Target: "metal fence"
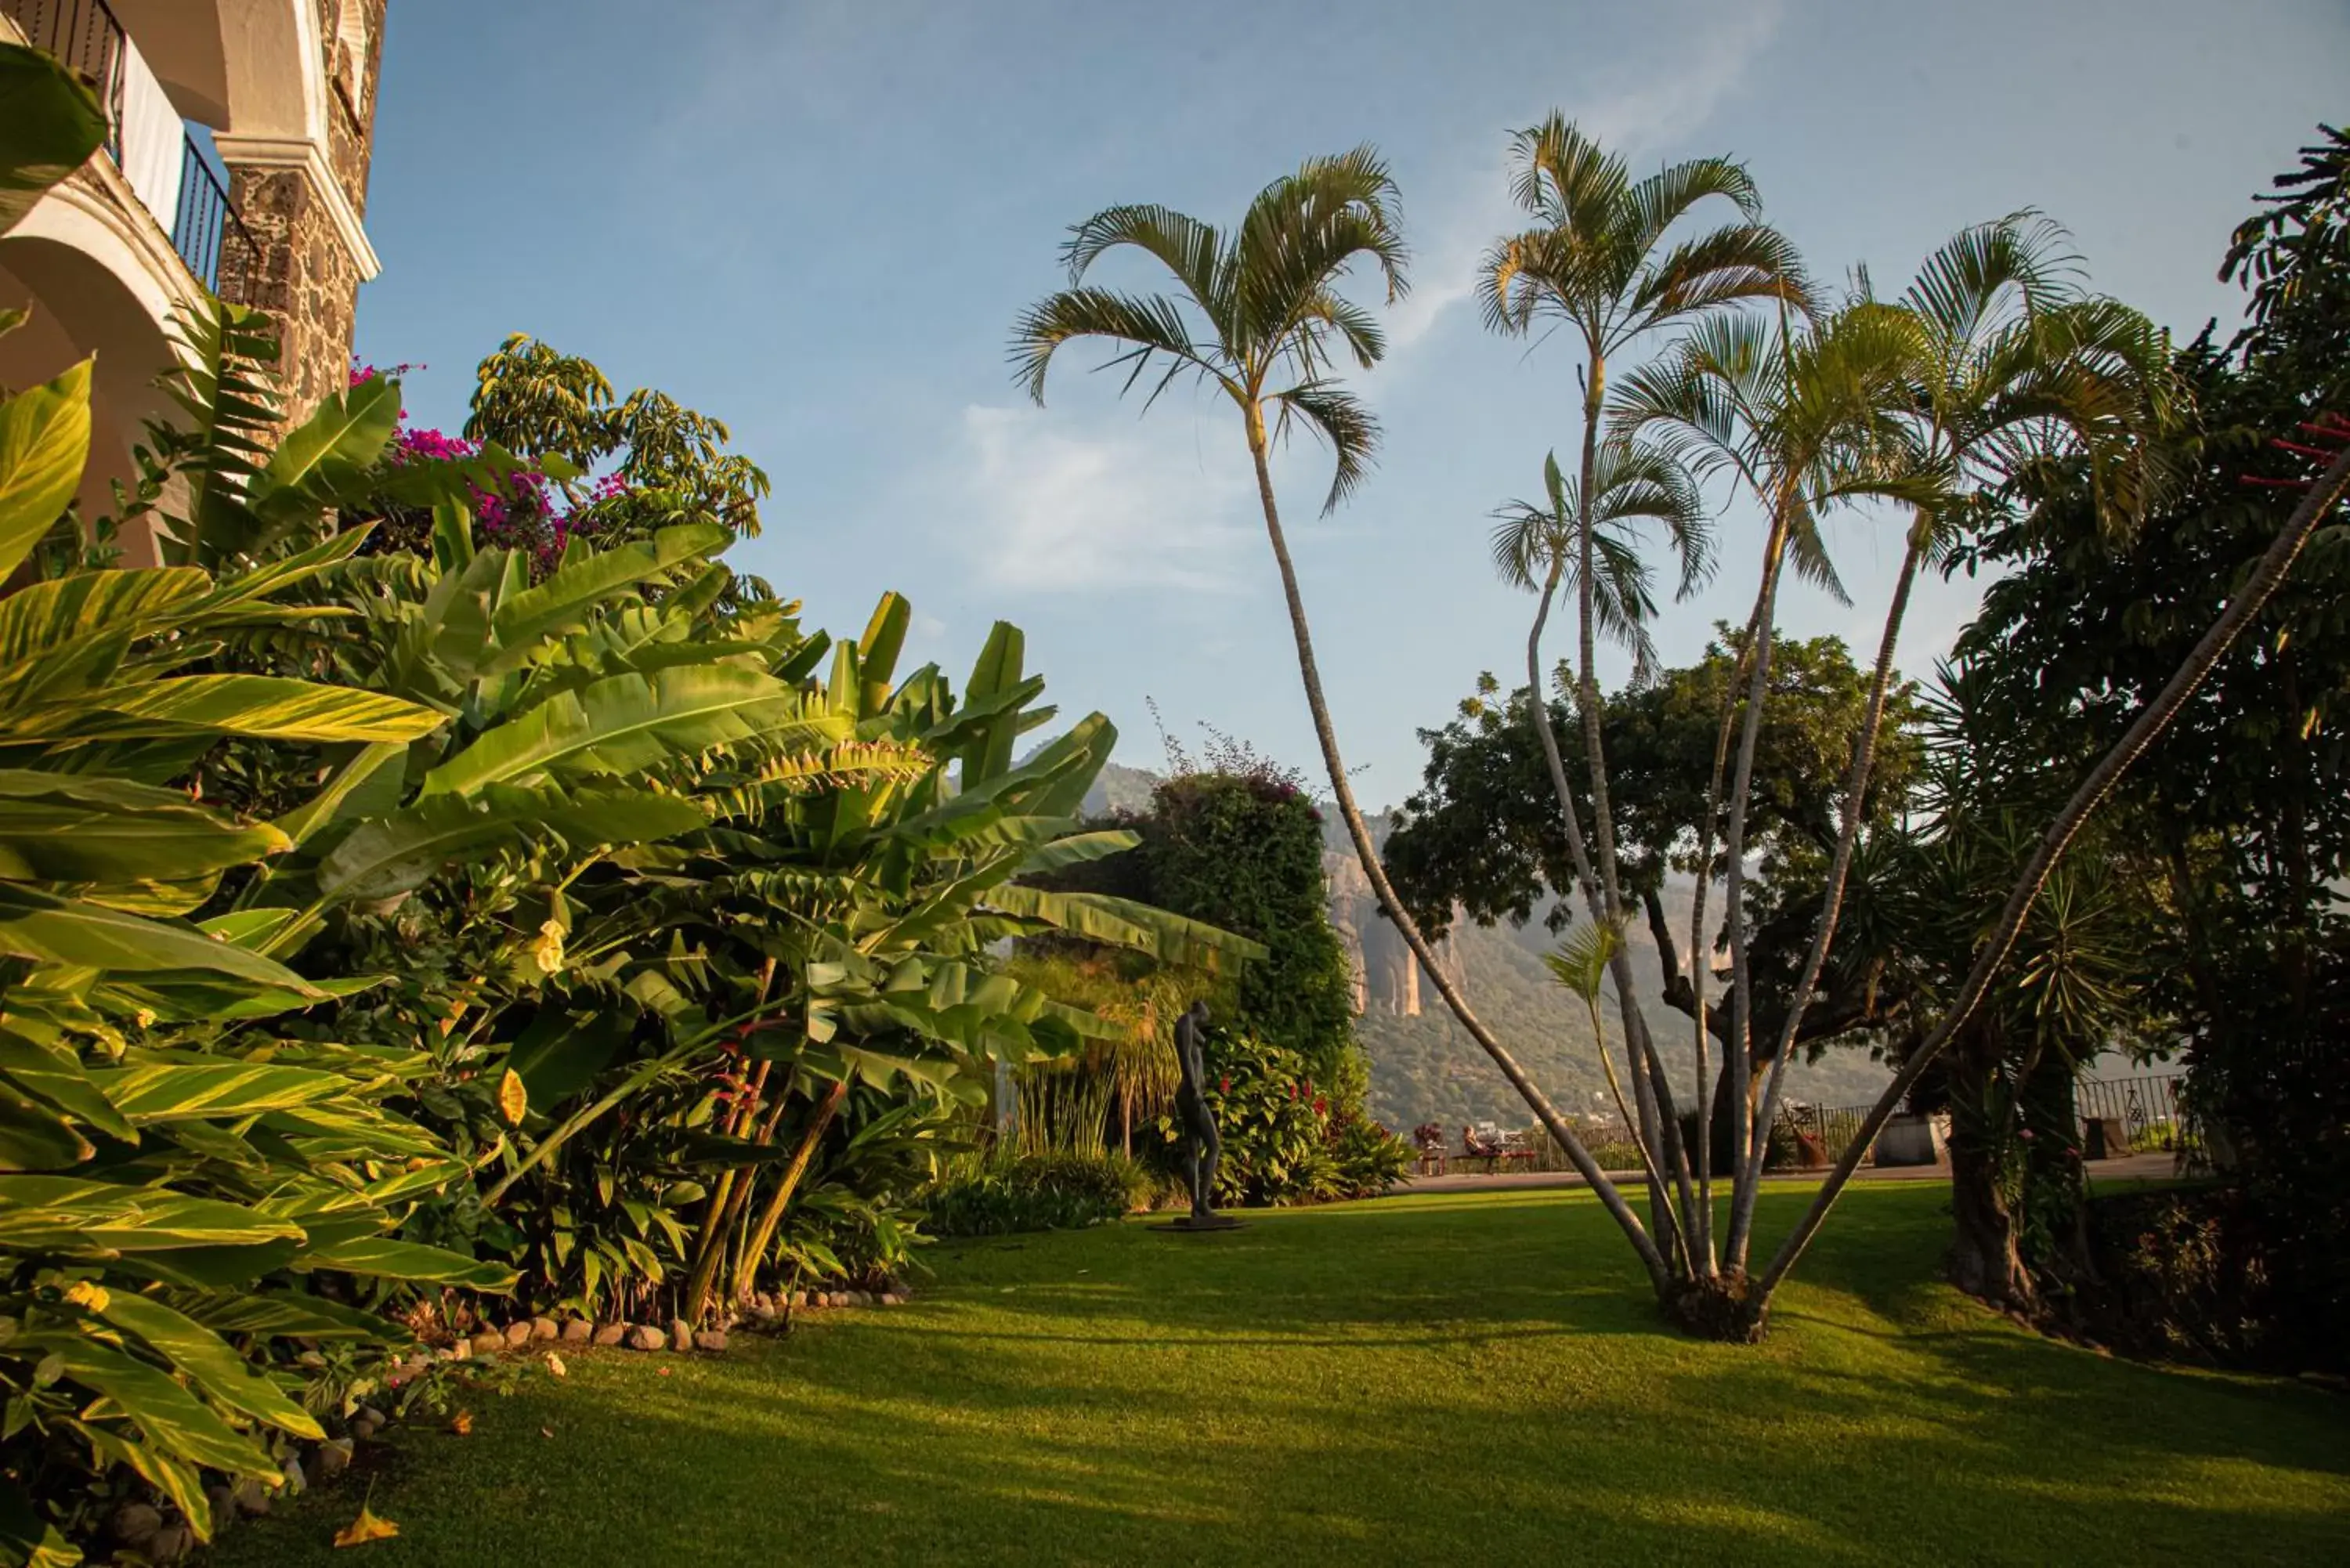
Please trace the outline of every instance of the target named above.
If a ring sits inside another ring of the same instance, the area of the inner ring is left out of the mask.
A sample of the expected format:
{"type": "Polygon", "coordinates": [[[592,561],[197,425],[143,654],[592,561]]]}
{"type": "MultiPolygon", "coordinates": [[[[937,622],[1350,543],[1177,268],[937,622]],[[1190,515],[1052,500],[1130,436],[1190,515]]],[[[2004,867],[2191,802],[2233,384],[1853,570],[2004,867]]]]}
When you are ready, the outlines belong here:
{"type": "MultiPolygon", "coordinates": [[[[2181,1101],[2184,1075],[2166,1074],[2107,1080],[2082,1080],[2075,1084],[2075,1111],[2082,1150],[2089,1158],[2114,1158],[2139,1153],[2166,1152],[2191,1163],[2203,1156],[2203,1141],[2199,1124],[2181,1101]],[[2118,1137],[2106,1136],[2118,1124],[2118,1137]]],[[[1823,1106],[1792,1104],[1783,1108],[1780,1127],[1789,1135],[1817,1141],[1827,1163],[1838,1161],[1857,1137],[1872,1106],[1823,1106]]]]}
{"type": "Polygon", "coordinates": [[[126,40],[121,26],[103,0],[0,0],[0,8],[15,20],[30,46],[49,54],[83,80],[98,97],[105,113],[109,130],[108,152],[119,161],[126,40]]]}
{"type": "Polygon", "coordinates": [[[253,265],[257,254],[255,244],[231,202],[226,182],[190,137],[185,145],[178,208],[171,229],[173,247],[207,289],[219,293],[224,264],[241,274],[253,265]]]}

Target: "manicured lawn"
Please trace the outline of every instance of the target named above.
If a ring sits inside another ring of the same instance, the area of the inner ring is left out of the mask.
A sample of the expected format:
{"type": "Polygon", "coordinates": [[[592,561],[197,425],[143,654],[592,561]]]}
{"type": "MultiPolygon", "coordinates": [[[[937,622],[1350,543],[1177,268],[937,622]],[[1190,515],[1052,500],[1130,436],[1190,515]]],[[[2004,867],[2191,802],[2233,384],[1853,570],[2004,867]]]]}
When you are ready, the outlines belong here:
{"type": "MultiPolygon", "coordinates": [[[[1948,1224],[1939,1187],[1856,1189],[1783,1303],[1762,1349],[1694,1345],[1657,1326],[1619,1240],[1588,1197],[1563,1192],[1451,1195],[1254,1216],[1247,1231],[1201,1239],[1155,1233],[1141,1225],[934,1248],[935,1276],[910,1307],[830,1314],[785,1341],[743,1340],[724,1359],[577,1354],[566,1384],[473,1399],[473,1436],[401,1429],[375,1477],[374,1508],[401,1525],[401,1539],[332,1556],[387,1564],[1178,1563],[2219,1563],[2350,1562],[2350,1401],[2304,1386],[2155,1370],[2035,1339],[1929,1282],[1948,1224]]],[[[225,1568],[321,1561],[360,1489],[342,1484],[229,1535],[214,1559],[225,1568]]],[[[1765,1232],[1791,1220],[1801,1193],[1773,1190],[1765,1232]]]]}

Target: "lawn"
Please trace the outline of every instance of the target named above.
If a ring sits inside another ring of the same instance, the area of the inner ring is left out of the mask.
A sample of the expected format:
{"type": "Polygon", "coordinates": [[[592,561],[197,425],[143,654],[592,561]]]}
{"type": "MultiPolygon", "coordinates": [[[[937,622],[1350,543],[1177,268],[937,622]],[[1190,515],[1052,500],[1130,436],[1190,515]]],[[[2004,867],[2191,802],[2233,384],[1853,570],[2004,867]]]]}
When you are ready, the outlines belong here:
{"type": "MultiPolygon", "coordinates": [[[[2350,1562],[2350,1402],[2309,1386],[2154,1369],[2035,1338],[1929,1282],[1948,1223],[1939,1187],[1856,1189],[1783,1300],[1763,1348],[1691,1344],[1659,1328],[1618,1237],[1586,1194],[1552,1191],[1423,1197],[1253,1216],[1246,1231],[1191,1239],[1136,1224],[932,1249],[934,1275],[911,1306],[830,1314],[783,1340],[743,1339],[723,1359],[577,1354],[567,1381],[473,1398],[473,1435],[397,1429],[373,1475],[375,1511],[400,1522],[401,1539],[336,1555],[386,1564],[1409,1563],[1433,1568],[1531,1562],[2243,1563],[2350,1562]]],[[[224,1568],[320,1561],[362,1488],[344,1483],[230,1534],[214,1558],[224,1568]]],[[[1775,1189],[1765,1228],[1785,1224],[1804,1194],[1775,1189]]]]}

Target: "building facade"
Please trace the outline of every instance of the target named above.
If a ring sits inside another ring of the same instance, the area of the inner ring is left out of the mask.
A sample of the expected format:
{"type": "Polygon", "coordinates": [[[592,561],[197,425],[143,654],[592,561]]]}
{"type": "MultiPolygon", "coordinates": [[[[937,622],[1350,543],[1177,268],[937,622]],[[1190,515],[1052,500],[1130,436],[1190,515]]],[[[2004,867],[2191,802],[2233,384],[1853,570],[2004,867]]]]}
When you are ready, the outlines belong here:
{"type": "MultiPolygon", "coordinates": [[[[363,223],[386,0],[0,0],[0,37],[51,52],[92,88],[108,115],[108,145],[0,240],[0,304],[34,306],[31,322],[0,340],[0,385],[24,386],[94,355],[92,454],[82,493],[84,515],[112,510],[110,483],[132,473],[131,450],[146,420],[163,414],[169,401],[154,384],[171,362],[171,322],[207,289],[275,317],[290,421],[347,382],[358,288],[380,269],[363,223]]],[[[124,539],[129,564],[151,564],[151,541],[124,539]]]]}

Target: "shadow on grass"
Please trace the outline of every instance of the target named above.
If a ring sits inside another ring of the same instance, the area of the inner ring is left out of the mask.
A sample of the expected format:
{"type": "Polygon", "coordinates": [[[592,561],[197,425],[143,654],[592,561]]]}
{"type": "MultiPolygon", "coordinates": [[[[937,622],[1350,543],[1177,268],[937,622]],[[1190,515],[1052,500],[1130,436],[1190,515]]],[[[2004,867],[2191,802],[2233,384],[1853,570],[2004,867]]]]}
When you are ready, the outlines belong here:
{"type": "MultiPolygon", "coordinates": [[[[1858,1193],[1788,1295],[1765,1346],[1700,1345],[1663,1330],[1613,1225],[1581,1195],[1476,1195],[1274,1215],[1231,1237],[1174,1240],[1129,1226],[939,1250],[937,1281],[909,1308],[816,1318],[806,1332],[713,1361],[580,1356],[568,1385],[479,1405],[474,1438],[404,1435],[410,1457],[375,1501],[403,1526],[400,1563],[908,1563],[1609,1562],[2317,1563],[2350,1556],[2343,1407],[2293,1386],[2162,1372],[2035,1339],[1929,1283],[1945,1225],[1937,1193],[1858,1193]]],[[[223,1564],[309,1562],[354,1498],[232,1537],[223,1564]]],[[[1768,1223],[1791,1223],[1804,1194],[1772,1193],[1768,1223]]]]}

